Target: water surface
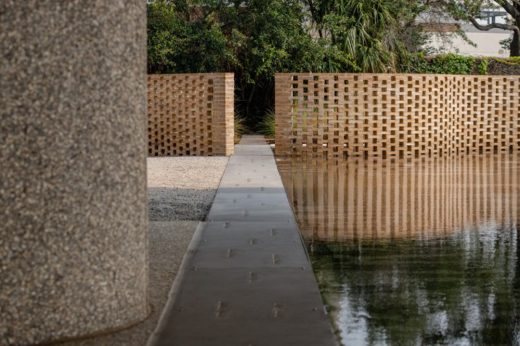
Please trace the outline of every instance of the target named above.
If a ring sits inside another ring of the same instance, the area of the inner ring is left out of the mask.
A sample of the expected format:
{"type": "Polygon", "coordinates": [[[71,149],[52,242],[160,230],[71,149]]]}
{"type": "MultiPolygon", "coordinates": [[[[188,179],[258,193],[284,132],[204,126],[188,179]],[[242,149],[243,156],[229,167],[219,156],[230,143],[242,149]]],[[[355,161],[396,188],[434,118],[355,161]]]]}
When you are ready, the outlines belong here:
{"type": "Polygon", "coordinates": [[[278,163],[283,180],[308,248],[316,275],[339,337],[344,345],[520,345],[520,278],[518,226],[520,201],[520,161],[517,156],[499,155],[443,159],[399,161],[280,159],[278,163]]]}

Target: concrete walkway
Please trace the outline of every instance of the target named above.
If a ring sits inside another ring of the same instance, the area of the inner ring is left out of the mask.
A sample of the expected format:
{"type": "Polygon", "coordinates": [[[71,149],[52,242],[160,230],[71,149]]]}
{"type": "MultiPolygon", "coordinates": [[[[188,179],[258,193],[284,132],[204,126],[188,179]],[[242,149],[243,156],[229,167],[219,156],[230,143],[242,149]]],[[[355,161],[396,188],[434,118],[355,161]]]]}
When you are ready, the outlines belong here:
{"type": "Polygon", "coordinates": [[[232,346],[317,345],[322,346],[337,345],[323,306],[319,291],[308,259],[271,150],[260,136],[245,136],[236,149],[227,166],[208,217],[208,221],[193,255],[187,262],[185,272],[168,311],[164,314],[160,325],[151,343],[155,345],[192,346],[213,345],[232,346]]]}

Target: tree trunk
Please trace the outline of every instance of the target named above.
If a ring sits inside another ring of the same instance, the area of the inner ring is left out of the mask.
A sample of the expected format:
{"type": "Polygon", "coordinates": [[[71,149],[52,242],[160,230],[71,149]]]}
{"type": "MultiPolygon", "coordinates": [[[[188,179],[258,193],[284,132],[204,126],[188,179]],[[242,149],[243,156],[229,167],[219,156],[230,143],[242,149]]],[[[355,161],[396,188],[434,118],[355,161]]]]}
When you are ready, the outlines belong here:
{"type": "MultiPolygon", "coordinates": [[[[516,56],[520,56],[520,30],[515,30],[513,33],[513,39],[511,43],[510,50],[510,55],[511,57],[516,56]]],[[[520,29],[520,17],[516,17],[514,22],[516,25],[516,27],[520,29]]],[[[517,9],[520,10],[520,5],[517,5],[517,9]]]]}
{"type": "Polygon", "coordinates": [[[520,42],[519,31],[514,31],[513,34],[513,39],[510,46],[510,56],[512,57],[516,56],[520,56],[520,42]]]}

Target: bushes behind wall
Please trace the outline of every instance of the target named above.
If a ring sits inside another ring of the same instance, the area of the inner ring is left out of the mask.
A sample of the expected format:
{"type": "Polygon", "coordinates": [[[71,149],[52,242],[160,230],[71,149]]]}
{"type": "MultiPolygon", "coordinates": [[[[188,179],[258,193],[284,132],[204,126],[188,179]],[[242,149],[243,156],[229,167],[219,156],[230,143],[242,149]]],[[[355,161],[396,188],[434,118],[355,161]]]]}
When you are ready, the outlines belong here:
{"type": "Polygon", "coordinates": [[[425,56],[421,54],[417,54],[410,57],[408,65],[404,68],[402,72],[414,73],[437,74],[458,74],[467,75],[471,74],[490,75],[520,75],[520,57],[505,58],[485,57],[477,57],[465,56],[454,54],[448,54],[432,56],[425,56]]]}
{"type": "Polygon", "coordinates": [[[511,57],[509,58],[499,58],[489,59],[488,74],[503,75],[520,75],[520,57],[511,57]]]}

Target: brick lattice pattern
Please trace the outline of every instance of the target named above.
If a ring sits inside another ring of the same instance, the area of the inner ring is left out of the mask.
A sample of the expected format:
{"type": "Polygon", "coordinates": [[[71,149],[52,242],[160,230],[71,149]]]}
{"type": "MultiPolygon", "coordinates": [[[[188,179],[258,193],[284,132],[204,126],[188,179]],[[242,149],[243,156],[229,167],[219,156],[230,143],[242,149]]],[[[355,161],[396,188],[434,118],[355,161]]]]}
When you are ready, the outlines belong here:
{"type": "Polygon", "coordinates": [[[333,157],[383,157],[457,156],[462,154],[518,151],[520,144],[520,76],[476,76],[401,74],[315,74],[307,73],[295,74],[285,73],[276,75],[275,97],[276,119],[276,155],[311,155],[333,157]]]}
{"type": "Polygon", "coordinates": [[[164,74],[148,76],[148,122],[149,156],[183,156],[187,155],[196,156],[232,155],[234,145],[234,75],[230,73],[211,73],[207,74],[164,74]]]}
{"type": "Polygon", "coordinates": [[[520,154],[489,154],[478,156],[469,155],[445,158],[390,159],[386,160],[355,158],[347,160],[331,158],[327,159],[302,157],[292,157],[280,158],[277,162],[289,198],[291,202],[303,236],[307,240],[332,241],[348,241],[356,239],[370,241],[403,238],[417,239],[444,238],[464,228],[486,228],[483,219],[496,224],[509,223],[520,218],[520,196],[517,192],[520,185],[519,167],[520,154]]]}

